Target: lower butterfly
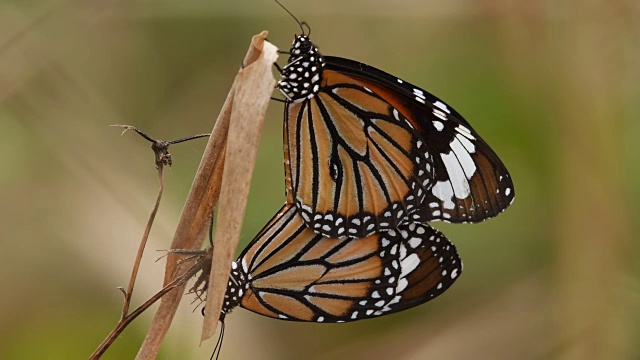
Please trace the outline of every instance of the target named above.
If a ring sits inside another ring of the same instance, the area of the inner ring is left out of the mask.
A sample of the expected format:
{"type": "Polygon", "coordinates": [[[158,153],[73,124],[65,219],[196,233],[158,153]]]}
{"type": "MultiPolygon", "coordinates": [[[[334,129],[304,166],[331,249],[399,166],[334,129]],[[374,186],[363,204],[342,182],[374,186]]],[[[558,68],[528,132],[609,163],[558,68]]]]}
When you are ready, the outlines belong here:
{"type": "Polygon", "coordinates": [[[220,319],[224,320],[225,315],[238,306],[268,317],[294,321],[337,323],[360,320],[398,312],[426,302],[438,296],[449,288],[462,272],[462,264],[455,247],[438,231],[425,224],[413,223],[402,225],[395,230],[384,231],[356,241],[324,237],[307,228],[295,205],[289,204],[284,206],[247,247],[233,264],[220,319]]]}

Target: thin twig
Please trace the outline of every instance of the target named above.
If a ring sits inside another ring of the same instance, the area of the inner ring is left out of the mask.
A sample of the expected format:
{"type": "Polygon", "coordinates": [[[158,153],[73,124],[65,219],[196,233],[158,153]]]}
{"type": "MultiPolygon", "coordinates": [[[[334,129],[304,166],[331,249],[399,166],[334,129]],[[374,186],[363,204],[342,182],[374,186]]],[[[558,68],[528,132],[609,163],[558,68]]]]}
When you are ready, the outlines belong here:
{"type": "Polygon", "coordinates": [[[132,295],[142,257],[144,252],[153,223],[157,214],[163,193],[164,185],[164,174],[163,167],[158,168],[159,185],[160,185],[156,201],[152,211],[150,215],[138,249],[128,287],[125,296],[125,300],[123,306],[121,319],[123,319],[127,316],[130,305],[132,295]]]}
{"type": "Polygon", "coordinates": [[[194,265],[181,277],[175,279],[129,314],[124,315],[115,327],[98,347],[90,357],[90,360],[99,359],[129,324],[143,312],[168,293],[175,288],[183,285],[191,278],[196,275],[198,271],[207,270],[211,260],[211,251],[203,251],[198,262],[194,265]]]}
{"type": "Polygon", "coordinates": [[[152,143],[151,147],[155,155],[156,168],[160,170],[162,168],[166,165],[171,166],[172,164],[172,160],[171,155],[168,150],[170,145],[188,141],[199,138],[211,136],[208,134],[201,134],[190,136],[175,140],[170,141],[158,140],[154,139],[134,126],[128,125],[115,124],[111,127],[119,127],[124,128],[122,135],[128,130],[133,130],[148,141],[152,143]]]}
{"type": "MultiPolygon", "coordinates": [[[[207,136],[209,134],[203,134],[184,138],[172,141],[155,140],[140,130],[130,125],[111,125],[124,128],[123,134],[128,130],[133,130],[141,136],[152,143],[152,148],[155,154],[159,181],[159,188],[155,204],[151,212],[144,232],[142,236],[134,262],[129,284],[126,291],[121,287],[117,288],[124,294],[124,301],[120,320],[108,335],[91,357],[98,359],[109,347],[117,337],[136,316],[148,306],[141,310],[141,306],[129,315],[129,310],[136,280],[144,251],[149,238],[150,232],[161,202],[164,188],[164,166],[172,163],[170,155],[168,151],[169,145],[207,136]]],[[[172,282],[142,305],[151,304],[168,292],[168,290],[164,291],[172,282]]],[[[177,282],[170,288],[172,289],[179,283],[177,282]]]]}

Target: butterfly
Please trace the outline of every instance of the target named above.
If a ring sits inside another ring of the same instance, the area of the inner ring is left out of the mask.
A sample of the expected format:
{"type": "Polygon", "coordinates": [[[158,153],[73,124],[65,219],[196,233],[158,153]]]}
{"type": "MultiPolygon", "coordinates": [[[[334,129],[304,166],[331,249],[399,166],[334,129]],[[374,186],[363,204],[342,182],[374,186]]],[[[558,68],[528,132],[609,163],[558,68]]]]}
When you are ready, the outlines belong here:
{"type": "Polygon", "coordinates": [[[461,274],[463,267],[455,247],[441,233],[427,225],[418,223],[403,224],[394,230],[383,231],[361,239],[352,240],[325,237],[308,228],[294,205],[286,204],[258,234],[233,263],[221,313],[220,320],[224,321],[225,315],[238,306],[262,315],[283,320],[332,323],[355,321],[398,312],[429,301],[446,291],[461,274]]]}
{"type": "Polygon", "coordinates": [[[359,238],[395,228],[406,222],[445,221],[455,223],[475,223],[495,216],[505,210],[514,200],[514,186],[508,171],[496,154],[460,114],[440,99],[420,88],[376,68],[348,59],[322,55],[299,23],[303,35],[295,35],[287,65],[280,68],[281,76],[277,86],[285,98],[284,123],[285,180],[287,201],[297,206],[305,223],[317,233],[334,238],[359,238]]]}

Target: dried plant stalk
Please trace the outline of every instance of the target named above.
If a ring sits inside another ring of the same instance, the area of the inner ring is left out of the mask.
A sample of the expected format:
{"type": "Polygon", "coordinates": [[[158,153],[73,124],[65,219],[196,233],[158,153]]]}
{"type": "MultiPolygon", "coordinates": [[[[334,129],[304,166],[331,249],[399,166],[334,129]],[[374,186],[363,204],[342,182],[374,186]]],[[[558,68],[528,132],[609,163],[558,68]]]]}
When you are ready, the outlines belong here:
{"type": "Polygon", "coordinates": [[[277,48],[258,36],[254,38],[253,46],[262,49],[262,53],[248,53],[245,59],[246,66],[240,72],[236,81],[226,153],[226,160],[224,169],[217,222],[215,244],[206,303],[206,308],[201,341],[211,338],[215,333],[230,272],[230,268],[239,239],[254,166],[258,142],[271,94],[276,82],[272,75],[272,67],[278,56],[277,48]]]}
{"type": "MultiPolygon", "coordinates": [[[[238,126],[242,129],[257,127],[259,133],[267,104],[275,84],[272,73],[272,66],[277,58],[277,48],[265,41],[268,32],[264,31],[252,38],[251,44],[244,61],[245,67],[238,73],[216,122],[185,204],[170,249],[201,249],[212,212],[219,198],[223,179],[223,168],[232,169],[238,166],[245,168],[247,157],[237,157],[238,147],[245,147],[240,153],[246,156],[251,152],[255,153],[257,141],[250,142],[239,136],[238,130],[233,130],[234,137],[228,143],[227,138],[230,125],[234,128],[238,126]],[[230,150],[234,154],[232,162],[226,163],[225,154],[230,150]],[[255,149],[245,150],[251,147],[255,149]]],[[[155,359],[184,292],[185,286],[181,285],[164,296],[136,359],[155,359]]],[[[210,280],[210,298],[223,298],[234,252],[237,243],[237,239],[231,244],[223,245],[222,241],[216,240],[216,248],[226,248],[222,254],[231,254],[228,259],[213,258],[215,262],[226,264],[225,268],[215,267],[212,272],[227,271],[217,277],[225,276],[221,287],[220,280],[215,278],[210,280]]],[[[189,268],[188,264],[179,264],[180,256],[169,252],[165,273],[165,286],[184,274],[189,268]]],[[[224,211],[237,212],[228,214],[225,219],[235,216],[232,221],[219,221],[218,233],[236,233],[225,228],[230,227],[234,229],[238,226],[234,221],[241,221],[244,214],[244,207],[234,208],[227,205],[224,211]]],[[[244,182],[235,177],[244,175],[249,179],[252,171],[244,172],[229,179],[229,175],[224,175],[227,181],[244,182]]],[[[232,201],[246,203],[246,197],[239,192],[232,201]]],[[[207,303],[208,314],[219,314],[221,305],[215,313],[214,306],[207,303]]],[[[213,321],[205,319],[205,324],[210,323],[217,324],[217,315],[213,321]]]]}

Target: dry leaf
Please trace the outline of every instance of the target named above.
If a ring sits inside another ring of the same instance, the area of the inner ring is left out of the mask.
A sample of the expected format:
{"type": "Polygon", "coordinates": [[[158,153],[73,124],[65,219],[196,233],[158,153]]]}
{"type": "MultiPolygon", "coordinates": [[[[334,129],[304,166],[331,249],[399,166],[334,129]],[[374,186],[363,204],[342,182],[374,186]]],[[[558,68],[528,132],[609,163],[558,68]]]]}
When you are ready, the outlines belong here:
{"type": "MultiPolygon", "coordinates": [[[[244,212],[258,139],[267,105],[275,84],[272,72],[272,67],[277,58],[277,48],[264,40],[268,33],[264,31],[254,36],[244,61],[245,67],[238,73],[217,120],[186,201],[170,249],[201,249],[213,209],[221,193],[223,178],[225,182],[238,182],[235,188],[224,185],[224,202],[220,207],[221,211],[218,217],[219,226],[217,230],[216,253],[213,257],[214,265],[211,270],[218,276],[211,279],[207,303],[207,314],[219,314],[234,253],[244,212]],[[224,158],[227,151],[231,156],[231,160],[227,163],[224,158]],[[230,170],[229,174],[222,174],[225,167],[230,170]],[[216,306],[215,298],[219,303],[217,312],[213,310],[216,306]],[[227,143],[228,132],[233,140],[227,143]],[[255,141],[247,141],[250,135],[255,141]],[[249,131],[248,135],[242,132],[249,131]]],[[[153,320],[143,344],[138,353],[136,359],[155,359],[184,292],[184,286],[180,286],[163,297],[159,308],[153,320]]],[[[180,255],[169,253],[165,274],[165,285],[177,277],[183,275],[189,265],[177,265],[180,255]]],[[[214,316],[213,321],[206,318],[204,331],[208,334],[215,331],[218,317],[214,316]]]]}

